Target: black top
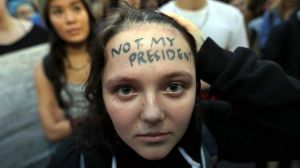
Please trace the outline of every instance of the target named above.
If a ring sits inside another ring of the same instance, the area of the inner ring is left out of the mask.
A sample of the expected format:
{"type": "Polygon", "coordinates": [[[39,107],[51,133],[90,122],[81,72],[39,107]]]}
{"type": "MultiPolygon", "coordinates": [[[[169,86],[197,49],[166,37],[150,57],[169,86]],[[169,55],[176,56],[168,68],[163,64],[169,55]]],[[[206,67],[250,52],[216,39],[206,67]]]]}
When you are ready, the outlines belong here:
{"type": "Polygon", "coordinates": [[[28,47],[44,43],[48,42],[48,38],[47,31],[44,29],[34,24],[30,31],[23,37],[19,40],[9,45],[0,45],[0,56],[3,54],[7,53],[28,47]]]}
{"type": "MultiPolygon", "coordinates": [[[[212,84],[211,91],[214,95],[221,97],[223,101],[206,101],[202,103],[204,110],[204,121],[216,140],[219,150],[219,159],[237,162],[256,161],[269,160],[296,159],[300,159],[300,126],[299,122],[300,114],[300,81],[290,77],[285,74],[278,64],[268,61],[258,60],[256,55],[248,49],[243,48],[239,48],[233,53],[225,51],[219,47],[210,39],[205,41],[198,55],[200,58],[198,64],[200,68],[199,71],[203,80],[212,84]]],[[[54,157],[49,166],[51,168],[79,168],[80,153],[84,154],[86,168],[111,167],[111,154],[101,147],[97,148],[97,152],[88,152],[87,148],[81,145],[77,146],[72,140],[67,140],[64,146],[60,147],[54,157]]],[[[122,153],[117,153],[117,159],[118,167],[137,167],[132,165],[125,160],[132,160],[139,164],[150,164],[125,147],[122,153]]],[[[169,167],[186,167],[185,161],[179,158],[174,149],[165,159],[151,163],[158,167],[163,167],[167,162],[169,167]]],[[[199,148],[192,149],[186,151],[193,156],[193,152],[199,152],[199,148]]]]}
{"type": "Polygon", "coordinates": [[[287,21],[272,29],[270,33],[269,38],[266,44],[266,48],[263,50],[262,59],[272,60],[276,62],[281,65],[286,72],[290,75],[300,80],[300,24],[300,8],[287,21]]]}

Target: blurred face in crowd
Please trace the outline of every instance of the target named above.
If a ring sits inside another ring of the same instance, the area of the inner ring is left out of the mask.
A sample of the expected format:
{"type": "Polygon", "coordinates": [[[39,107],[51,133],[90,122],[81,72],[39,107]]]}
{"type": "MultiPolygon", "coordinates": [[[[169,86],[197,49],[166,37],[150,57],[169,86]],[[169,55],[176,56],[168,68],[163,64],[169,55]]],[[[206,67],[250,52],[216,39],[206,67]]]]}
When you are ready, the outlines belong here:
{"type": "Polygon", "coordinates": [[[85,42],[90,32],[89,19],[89,17],[86,9],[81,0],[51,0],[49,4],[49,19],[52,25],[56,32],[60,37],[61,38],[68,43],[80,43],[85,42]]]}
{"type": "Polygon", "coordinates": [[[102,76],[102,85],[103,97],[106,108],[116,131],[122,140],[137,153],[144,158],[150,160],[156,160],[161,159],[168,155],[184,134],[189,124],[195,102],[196,88],[196,77],[194,59],[190,48],[187,42],[177,29],[168,26],[156,23],[150,23],[141,25],[132,26],[118,33],[109,40],[105,48],[106,64],[102,76]]]}
{"type": "Polygon", "coordinates": [[[17,17],[22,18],[28,20],[30,20],[33,15],[34,15],[34,11],[31,5],[26,3],[25,3],[21,5],[17,8],[16,15],[17,13],[17,17]]]}

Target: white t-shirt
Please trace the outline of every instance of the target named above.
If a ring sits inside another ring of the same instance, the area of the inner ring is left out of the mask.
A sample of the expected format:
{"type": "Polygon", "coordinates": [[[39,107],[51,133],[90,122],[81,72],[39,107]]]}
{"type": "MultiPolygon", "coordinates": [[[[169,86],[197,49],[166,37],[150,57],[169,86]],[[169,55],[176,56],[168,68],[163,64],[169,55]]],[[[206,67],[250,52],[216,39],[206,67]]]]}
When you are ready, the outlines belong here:
{"type": "Polygon", "coordinates": [[[220,46],[225,49],[233,51],[235,49],[240,46],[245,47],[249,47],[245,24],[243,16],[240,11],[236,8],[230,5],[226,4],[222,2],[212,0],[208,0],[207,5],[203,8],[199,10],[195,11],[184,10],[180,8],[176,5],[175,1],[171,1],[161,7],[160,10],[164,12],[170,12],[175,13],[186,18],[191,21],[199,27],[201,31],[211,38],[220,46]]]}

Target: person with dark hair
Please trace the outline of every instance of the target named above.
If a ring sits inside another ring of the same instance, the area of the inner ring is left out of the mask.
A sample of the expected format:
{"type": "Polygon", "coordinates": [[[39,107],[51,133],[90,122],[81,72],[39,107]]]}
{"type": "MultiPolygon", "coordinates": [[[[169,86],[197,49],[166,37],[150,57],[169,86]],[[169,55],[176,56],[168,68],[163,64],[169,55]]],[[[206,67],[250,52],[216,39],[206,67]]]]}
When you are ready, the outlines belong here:
{"type": "Polygon", "coordinates": [[[95,24],[95,21],[88,6],[87,2],[83,0],[43,0],[40,3],[44,20],[48,30],[51,42],[50,54],[44,58],[42,63],[36,68],[36,85],[38,100],[38,109],[42,125],[49,140],[54,141],[59,141],[69,136],[72,132],[72,128],[82,120],[86,114],[86,109],[88,102],[83,94],[83,86],[88,76],[91,62],[91,56],[89,52],[89,49],[95,35],[93,28],[95,24]]]}
{"type": "Polygon", "coordinates": [[[233,51],[238,47],[249,47],[248,40],[244,17],[240,11],[231,5],[227,4],[223,2],[212,0],[174,0],[168,2],[161,6],[159,10],[166,12],[171,12],[183,17],[193,22],[199,29],[205,33],[217,43],[221,47],[228,50],[233,51]]]}
{"type": "Polygon", "coordinates": [[[285,21],[280,25],[272,29],[269,37],[266,44],[265,50],[262,52],[261,57],[263,59],[273,60],[283,67],[286,73],[300,80],[300,59],[299,55],[300,55],[299,49],[300,43],[300,0],[298,0],[298,9],[296,9],[289,19],[285,21]]]}
{"type": "Polygon", "coordinates": [[[35,12],[34,8],[31,3],[30,3],[26,1],[15,1],[16,5],[15,3],[15,9],[12,11],[14,11],[13,15],[17,18],[21,18],[27,20],[31,20],[31,18],[34,14],[35,16],[35,12]]]}
{"type": "Polygon", "coordinates": [[[286,158],[292,159],[300,156],[300,127],[298,123],[300,109],[298,104],[300,99],[300,82],[286,75],[278,65],[271,62],[258,60],[256,55],[248,49],[239,48],[233,53],[224,50],[215,44],[210,38],[204,39],[197,27],[180,18],[149,10],[137,10],[123,6],[117,14],[108,18],[106,26],[97,36],[92,54],[91,70],[86,85],[86,95],[90,103],[88,117],[78,133],[78,137],[66,140],[58,149],[49,167],[54,168],[139,167],[174,167],[211,168],[209,157],[201,141],[201,129],[203,121],[215,137],[219,150],[219,159],[240,162],[286,158]],[[211,91],[226,101],[200,101],[200,78],[212,85],[211,91]]]}

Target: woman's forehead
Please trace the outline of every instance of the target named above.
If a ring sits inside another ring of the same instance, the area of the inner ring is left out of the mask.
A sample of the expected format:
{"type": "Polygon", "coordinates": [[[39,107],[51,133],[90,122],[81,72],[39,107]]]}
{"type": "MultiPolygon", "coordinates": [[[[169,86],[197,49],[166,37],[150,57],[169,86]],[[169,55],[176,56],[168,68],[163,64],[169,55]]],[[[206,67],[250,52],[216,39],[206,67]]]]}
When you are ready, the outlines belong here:
{"type": "Polygon", "coordinates": [[[171,60],[175,61],[178,60],[192,62],[193,58],[192,53],[190,47],[183,36],[175,29],[168,26],[164,27],[160,25],[156,26],[150,25],[148,26],[144,26],[123,31],[115,35],[108,43],[106,47],[106,53],[107,59],[112,60],[116,60],[121,57],[126,58],[131,66],[145,64],[154,63],[161,60],[171,60]]]}
{"type": "Polygon", "coordinates": [[[113,37],[110,41],[114,41],[114,40],[118,41],[124,39],[124,38],[127,40],[132,40],[143,37],[144,38],[151,38],[154,36],[170,36],[176,38],[178,38],[179,35],[181,39],[183,37],[178,30],[168,25],[159,23],[148,23],[142,24],[133,24],[121,31],[115,35],[113,37]]]}

